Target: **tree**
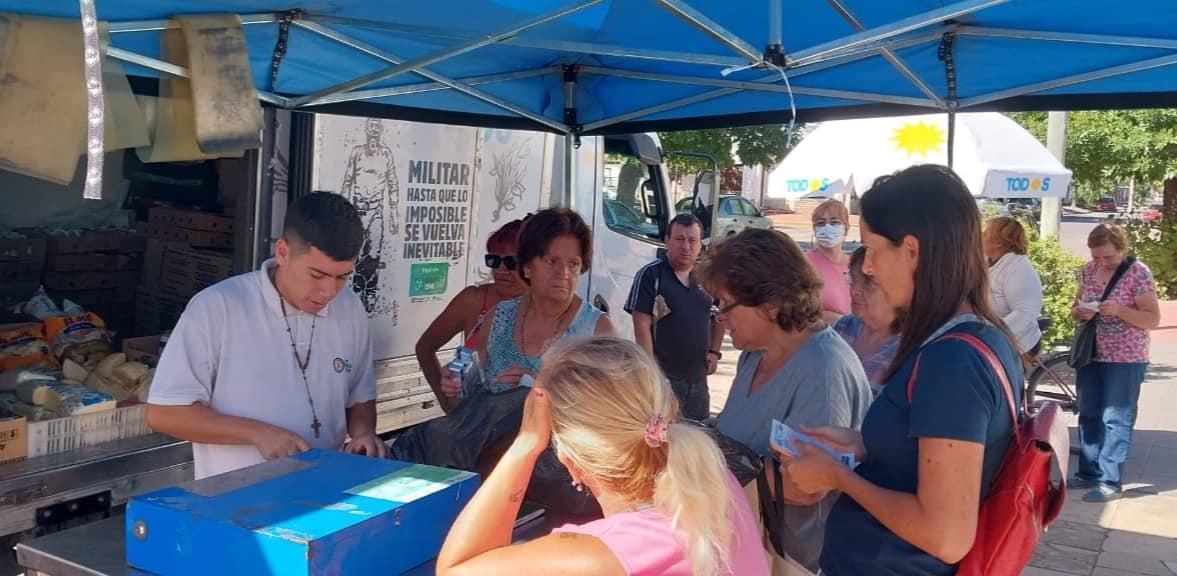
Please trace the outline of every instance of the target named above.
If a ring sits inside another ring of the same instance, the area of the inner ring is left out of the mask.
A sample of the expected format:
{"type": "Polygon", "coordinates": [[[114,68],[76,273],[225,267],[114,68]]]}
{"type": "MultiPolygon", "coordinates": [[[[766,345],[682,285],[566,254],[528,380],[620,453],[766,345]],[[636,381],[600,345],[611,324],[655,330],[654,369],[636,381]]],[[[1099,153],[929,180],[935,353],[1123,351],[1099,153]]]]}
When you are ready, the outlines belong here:
{"type": "MultiPolygon", "coordinates": [[[[1135,181],[1137,190],[1143,191],[1161,184],[1162,180],[1177,176],[1177,109],[1084,111],[1069,113],[1066,164],[1073,172],[1077,198],[1088,204],[1100,197],[1109,195],[1116,185],[1135,181]]],[[[1047,112],[1022,112],[1009,115],[1045,143],[1047,112]]]]}
{"type": "MultiPolygon", "coordinates": [[[[725,128],[689,131],[667,132],[659,134],[664,151],[700,152],[714,157],[720,170],[736,165],[738,154],[739,163],[748,166],[759,165],[772,166],[786,154],[787,128],[782,125],[766,125],[750,127],[725,128]]],[[[677,180],[682,175],[712,168],[708,162],[700,159],[670,156],[668,162],[672,172],[672,178],[677,180]]],[[[795,127],[792,142],[795,146],[802,136],[801,127],[795,127]]]]}

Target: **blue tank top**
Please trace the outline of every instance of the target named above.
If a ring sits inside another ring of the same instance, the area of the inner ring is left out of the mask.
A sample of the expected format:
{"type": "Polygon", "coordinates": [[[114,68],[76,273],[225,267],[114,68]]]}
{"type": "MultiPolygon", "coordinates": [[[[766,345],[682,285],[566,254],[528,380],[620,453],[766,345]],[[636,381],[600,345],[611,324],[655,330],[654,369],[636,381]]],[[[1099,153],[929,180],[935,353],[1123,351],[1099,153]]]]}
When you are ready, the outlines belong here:
{"type": "MultiPolygon", "coordinates": [[[[514,299],[499,303],[496,309],[487,346],[488,364],[484,381],[486,389],[493,393],[503,392],[513,387],[494,383],[494,380],[503,372],[515,365],[534,375],[538,373],[542,365],[542,356],[527,356],[519,349],[513,336],[518,316],[521,299],[514,299]]],[[[574,318],[557,342],[565,342],[569,338],[590,338],[594,333],[602,312],[583,300],[574,318]]]]}

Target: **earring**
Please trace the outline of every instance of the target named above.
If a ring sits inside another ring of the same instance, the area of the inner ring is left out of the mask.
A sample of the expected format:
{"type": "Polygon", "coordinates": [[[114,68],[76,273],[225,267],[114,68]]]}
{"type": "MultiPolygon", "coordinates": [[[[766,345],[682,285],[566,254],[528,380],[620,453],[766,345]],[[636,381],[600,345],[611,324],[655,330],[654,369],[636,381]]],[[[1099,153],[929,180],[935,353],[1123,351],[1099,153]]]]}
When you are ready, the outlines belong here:
{"type": "Polygon", "coordinates": [[[584,487],[581,483],[574,480],[570,484],[575,488],[577,492],[583,492],[584,487]]]}

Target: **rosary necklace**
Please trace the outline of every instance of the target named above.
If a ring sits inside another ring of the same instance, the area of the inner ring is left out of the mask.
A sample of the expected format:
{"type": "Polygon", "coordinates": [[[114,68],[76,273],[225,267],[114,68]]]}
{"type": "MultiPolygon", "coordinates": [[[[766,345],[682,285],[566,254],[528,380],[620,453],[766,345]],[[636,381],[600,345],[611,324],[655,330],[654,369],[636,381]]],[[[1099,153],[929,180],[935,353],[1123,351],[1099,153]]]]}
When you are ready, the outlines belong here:
{"type": "Polygon", "coordinates": [[[279,295],[283,316],[291,346],[293,355],[300,372],[305,388],[312,415],[312,422],[311,426],[315,438],[320,438],[320,430],[322,425],[318,417],[309,386],[307,371],[312,352],[314,335],[317,318],[313,318],[308,346],[305,357],[300,357],[288,317],[284,298],[279,295]]]}

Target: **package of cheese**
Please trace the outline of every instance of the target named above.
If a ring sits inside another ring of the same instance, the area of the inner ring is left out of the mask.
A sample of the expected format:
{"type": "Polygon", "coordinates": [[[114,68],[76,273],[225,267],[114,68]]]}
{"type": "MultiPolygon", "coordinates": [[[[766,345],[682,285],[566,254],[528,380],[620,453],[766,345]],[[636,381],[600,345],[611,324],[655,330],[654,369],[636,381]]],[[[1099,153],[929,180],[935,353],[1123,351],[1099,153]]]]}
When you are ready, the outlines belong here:
{"type": "Polygon", "coordinates": [[[137,390],[141,381],[149,370],[148,366],[139,362],[127,362],[114,369],[113,378],[119,385],[133,393],[137,390]]]}
{"type": "Polygon", "coordinates": [[[45,338],[43,326],[35,323],[19,325],[0,331],[0,372],[40,363],[50,357],[50,348],[45,338]]]}
{"type": "Polygon", "coordinates": [[[155,368],[150,368],[139,381],[139,385],[137,393],[137,397],[140,402],[147,402],[148,400],[150,389],[154,376],[155,368]]]}
{"type": "Polygon", "coordinates": [[[33,381],[44,381],[52,383],[57,381],[59,373],[53,365],[47,361],[23,367],[0,372],[0,392],[15,392],[22,383],[33,381]]]}
{"type": "Polygon", "coordinates": [[[24,416],[28,421],[36,422],[53,419],[59,417],[56,413],[42,406],[36,406],[20,401],[15,394],[9,393],[0,393],[0,409],[17,416],[24,416]]]}
{"type": "Polygon", "coordinates": [[[135,400],[138,387],[138,382],[137,380],[128,385],[115,376],[108,378],[103,376],[96,371],[89,375],[83,383],[86,387],[111,396],[118,402],[122,402],[128,400],[135,400]]]}
{"type": "Polygon", "coordinates": [[[70,416],[94,413],[116,408],[117,402],[113,396],[81,385],[57,383],[49,384],[42,382],[30,382],[21,385],[17,391],[17,397],[24,402],[37,406],[41,406],[64,416],[70,416]]]}

